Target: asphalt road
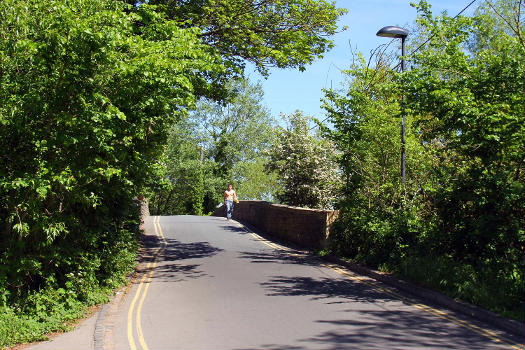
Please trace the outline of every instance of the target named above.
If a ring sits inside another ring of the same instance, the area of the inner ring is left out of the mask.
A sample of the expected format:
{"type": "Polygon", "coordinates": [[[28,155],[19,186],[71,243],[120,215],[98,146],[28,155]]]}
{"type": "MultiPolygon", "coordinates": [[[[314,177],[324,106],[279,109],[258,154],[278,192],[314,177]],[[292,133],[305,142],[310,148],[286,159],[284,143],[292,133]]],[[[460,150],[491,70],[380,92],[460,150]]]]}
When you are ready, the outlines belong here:
{"type": "Polygon", "coordinates": [[[105,335],[104,348],[132,349],[346,349],[523,349],[518,340],[509,335],[477,322],[410,298],[371,279],[323,262],[305,253],[276,244],[242,228],[237,222],[215,217],[174,216],[170,217],[150,217],[146,223],[145,253],[147,258],[141,263],[142,273],[136,277],[128,293],[122,299],[112,316],[111,332],[105,335]]]}

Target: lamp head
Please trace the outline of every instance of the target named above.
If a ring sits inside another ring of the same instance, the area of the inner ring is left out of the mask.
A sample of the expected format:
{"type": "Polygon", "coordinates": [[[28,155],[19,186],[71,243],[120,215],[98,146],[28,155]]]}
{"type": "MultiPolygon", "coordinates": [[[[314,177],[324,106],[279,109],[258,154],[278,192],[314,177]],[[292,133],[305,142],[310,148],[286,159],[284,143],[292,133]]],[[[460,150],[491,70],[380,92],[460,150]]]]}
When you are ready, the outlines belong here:
{"type": "Polygon", "coordinates": [[[403,38],[403,39],[407,37],[409,32],[405,29],[400,27],[394,26],[388,26],[381,28],[376,34],[377,36],[384,37],[399,38],[403,38]]]}

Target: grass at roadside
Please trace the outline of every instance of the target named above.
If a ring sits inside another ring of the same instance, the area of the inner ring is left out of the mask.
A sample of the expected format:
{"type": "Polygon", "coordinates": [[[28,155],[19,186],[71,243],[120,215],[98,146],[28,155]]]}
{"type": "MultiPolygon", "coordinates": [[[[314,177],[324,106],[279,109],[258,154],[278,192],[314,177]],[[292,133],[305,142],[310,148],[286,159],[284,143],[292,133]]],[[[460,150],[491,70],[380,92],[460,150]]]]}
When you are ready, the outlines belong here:
{"type": "MultiPolygon", "coordinates": [[[[33,310],[27,310],[21,313],[19,307],[4,307],[0,308],[0,348],[3,349],[17,344],[45,340],[47,339],[46,334],[54,332],[67,331],[71,328],[70,323],[74,320],[82,318],[93,304],[89,303],[85,303],[71,298],[66,300],[59,296],[60,292],[56,290],[49,290],[38,294],[38,298],[42,300],[46,299],[50,300],[54,300],[51,307],[43,307],[44,304],[38,304],[41,311],[33,310]]],[[[100,289],[97,294],[99,294],[98,299],[102,302],[107,301],[106,291],[100,289]]]]}

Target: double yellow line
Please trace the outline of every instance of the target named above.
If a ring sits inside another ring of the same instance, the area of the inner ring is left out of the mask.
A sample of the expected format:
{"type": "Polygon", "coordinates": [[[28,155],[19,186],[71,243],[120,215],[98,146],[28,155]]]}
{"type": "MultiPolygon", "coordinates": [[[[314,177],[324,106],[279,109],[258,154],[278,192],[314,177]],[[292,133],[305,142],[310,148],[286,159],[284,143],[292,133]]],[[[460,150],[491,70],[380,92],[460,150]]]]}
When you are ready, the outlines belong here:
{"type": "MultiPolygon", "coordinates": [[[[488,338],[498,343],[504,344],[516,350],[523,350],[525,347],[510,340],[504,338],[494,332],[475,325],[469,322],[465,321],[445,312],[417,302],[412,299],[399,294],[390,288],[384,287],[370,278],[359,276],[356,274],[343,269],[335,265],[322,263],[321,266],[328,268],[352,280],[354,280],[367,285],[376,291],[387,294],[397,299],[405,302],[418,309],[426,312],[434,316],[448,321],[459,326],[466,328],[478,334],[488,338]]],[[[258,235],[248,230],[244,225],[237,224],[247,232],[250,232],[253,237],[259,241],[272,248],[283,251],[295,256],[300,256],[299,254],[295,254],[292,250],[269,241],[258,235]]]]}
{"type": "Polygon", "coordinates": [[[135,295],[128,311],[127,334],[131,350],[137,350],[137,346],[135,341],[133,329],[133,317],[136,305],[135,326],[136,334],[140,345],[143,350],[149,350],[144,338],[141,323],[141,315],[142,307],[148,291],[154,271],[157,265],[157,261],[158,257],[168,244],[163,234],[160,224],[160,216],[156,216],[152,218],[155,231],[155,235],[160,238],[161,246],[155,249],[153,253],[153,259],[146,265],[145,272],[140,281],[135,295]]]}

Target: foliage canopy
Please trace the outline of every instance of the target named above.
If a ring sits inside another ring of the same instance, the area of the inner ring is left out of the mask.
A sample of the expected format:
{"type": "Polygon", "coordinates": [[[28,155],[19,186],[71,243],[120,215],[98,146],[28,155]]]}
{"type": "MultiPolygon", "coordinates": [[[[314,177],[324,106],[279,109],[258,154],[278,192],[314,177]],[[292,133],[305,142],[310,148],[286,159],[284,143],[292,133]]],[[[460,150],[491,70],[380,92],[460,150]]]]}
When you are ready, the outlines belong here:
{"type": "MultiPolygon", "coordinates": [[[[336,7],[334,1],[316,0],[194,0],[187,1],[166,0],[151,0],[149,4],[154,4],[170,18],[180,22],[185,27],[196,27],[201,29],[199,36],[204,42],[218,51],[231,68],[243,68],[246,61],[253,63],[261,73],[268,74],[268,67],[291,68],[298,68],[302,70],[334,45],[328,38],[337,32],[337,19],[347,11],[336,7]]],[[[132,1],[135,5],[140,1],[132,1]]]]}
{"type": "MultiPolygon", "coordinates": [[[[0,4],[0,146],[3,151],[0,157],[0,330],[8,329],[11,324],[23,324],[20,338],[0,339],[0,347],[15,341],[27,341],[31,335],[55,329],[64,318],[51,312],[48,318],[43,310],[61,310],[70,305],[99,302],[101,290],[117,285],[133,265],[136,248],[137,214],[132,199],[150,187],[166,185],[153,182],[170,175],[182,185],[187,177],[196,179],[189,185],[188,203],[180,203],[189,211],[199,214],[205,210],[206,171],[217,172],[222,168],[209,162],[200,168],[199,152],[173,124],[183,120],[201,97],[219,100],[233,97],[225,84],[231,76],[241,76],[245,61],[253,62],[264,74],[270,66],[303,68],[332,46],[327,37],[335,32],[337,19],[343,12],[330,3],[318,0],[272,1],[148,1],[76,0],[25,1],[3,0],[0,4]],[[182,151],[176,172],[166,173],[166,154],[182,151]],[[45,317],[56,322],[32,332],[45,317]],[[165,146],[168,135],[178,135],[167,151],[165,146]]],[[[224,157],[221,167],[231,168],[224,157]]]]}

